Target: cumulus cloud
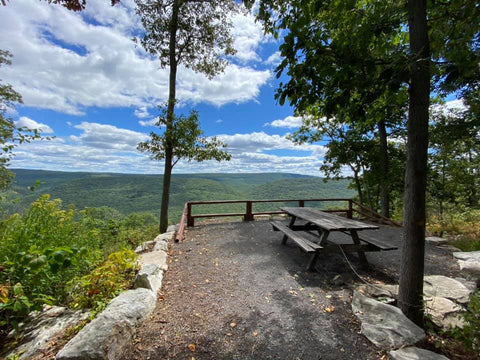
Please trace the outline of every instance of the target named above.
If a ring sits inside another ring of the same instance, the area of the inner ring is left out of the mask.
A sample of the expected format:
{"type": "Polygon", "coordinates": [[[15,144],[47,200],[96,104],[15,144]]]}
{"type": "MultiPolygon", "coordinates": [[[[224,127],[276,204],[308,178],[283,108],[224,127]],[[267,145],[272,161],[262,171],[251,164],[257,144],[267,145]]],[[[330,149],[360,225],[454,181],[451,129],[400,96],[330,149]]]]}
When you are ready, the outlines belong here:
{"type": "MultiPolygon", "coordinates": [[[[3,80],[13,85],[16,90],[22,94],[25,105],[72,114],[82,115],[87,107],[145,107],[165,101],[168,93],[168,69],[159,69],[159,63],[131,41],[132,37],[141,31],[132,0],[124,1],[112,8],[105,0],[88,0],[85,12],[75,13],[58,6],[39,1],[17,0],[3,8],[0,17],[2,24],[2,36],[0,40],[0,48],[11,51],[14,56],[12,66],[0,68],[0,75],[3,80]]],[[[180,102],[205,102],[219,106],[229,102],[244,102],[255,98],[259,92],[259,88],[267,82],[271,75],[269,71],[257,71],[250,66],[229,65],[224,74],[210,81],[202,75],[180,67],[178,79],[178,96],[180,102]]],[[[255,50],[261,40],[258,30],[250,15],[242,15],[244,20],[236,17],[234,33],[239,50],[235,60],[255,59],[255,50]]]]}
{"type": "Polygon", "coordinates": [[[53,133],[53,131],[51,127],[45,124],[41,123],[39,123],[27,117],[23,116],[21,117],[20,117],[18,121],[15,121],[15,125],[18,127],[25,127],[29,129],[37,129],[42,133],[48,134],[53,133]]]}
{"type": "Polygon", "coordinates": [[[282,58],[281,57],[280,51],[276,51],[276,52],[269,56],[265,62],[266,64],[270,64],[275,66],[279,64],[280,64],[282,58]]]}
{"type": "Polygon", "coordinates": [[[146,127],[155,126],[157,122],[157,119],[152,119],[147,121],[141,120],[139,120],[138,123],[142,126],[146,127]]]}
{"type": "Polygon", "coordinates": [[[134,114],[136,117],[142,119],[147,118],[152,116],[149,112],[147,107],[146,106],[142,106],[137,109],[135,109],[134,114]]]}
{"type": "Polygon", "coordinates": [[[70,136],[70,139],[75,142],[92,148],[101,149],[110,149],[130,151],[135,151],[137,144],[148,139],[148,135],[130,130],[118,128],[112,125],[100,124],[96,123],[83,122],[80,124],[74,127],[83,131],[79,136],[70,136]]]}
{"type": "Polygon", "coordinates": [[[313,144],[307,144],[297,145],[295,144],[285,136],[275,135],[270,135],[263,132],[255,132],[247,134],[219,135],[216,137],[228,145],[229,150],[235,153],[242,153],[247,152],[256,153],[264,151],[279,150],[290,150],[311,152],[318,156],[322,156],[325,152],[324,146],[313,144]]]}
{"type": "Polygon", "coordinates": [[[302,124],[302,117],[292,116],[287,116],[287,117],[283,119],[279,119],[275,120],[270,123],[266,123],[265,126],[269,126],[279,128],[297,128],[301,126],[302,124]]]}

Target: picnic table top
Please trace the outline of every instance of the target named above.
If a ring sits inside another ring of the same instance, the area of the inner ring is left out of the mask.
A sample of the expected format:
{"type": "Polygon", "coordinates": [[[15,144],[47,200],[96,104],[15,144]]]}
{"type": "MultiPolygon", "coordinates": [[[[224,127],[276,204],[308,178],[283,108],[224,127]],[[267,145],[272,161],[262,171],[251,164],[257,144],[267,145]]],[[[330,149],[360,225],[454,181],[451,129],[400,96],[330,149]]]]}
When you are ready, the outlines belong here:
{"type": "Polygon", "coordinates": [[[303,207],[282,207],[281,210],[291,215],[309,222],[318,226],[323,229],[330,231],[366,230],[373,229],[379,229],[379,226],[366,223],[356,220],[349,219],[313,208],[303,207]]]}

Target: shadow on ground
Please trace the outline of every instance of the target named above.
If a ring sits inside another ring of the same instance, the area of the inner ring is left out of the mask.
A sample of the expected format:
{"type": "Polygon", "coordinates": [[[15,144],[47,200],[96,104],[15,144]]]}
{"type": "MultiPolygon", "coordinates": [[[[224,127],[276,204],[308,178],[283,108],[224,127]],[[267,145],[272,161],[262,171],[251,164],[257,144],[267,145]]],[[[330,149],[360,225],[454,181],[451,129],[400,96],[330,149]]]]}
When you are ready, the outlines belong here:
{"type": "MultiPolygon", "coordinates": [[[[293,244],[281,245],[281,233],[272,231],[268,221],[214,223],[189,229],[184,242],[172,245],[169,260],[169,270],[166,274],[159,303],[150,320],[141,325],[131,346],[125,354],[124,359],[351,359],[380,359],[385,354],[376,350],[360,333],[360,326],[351,311],[351,288],[356,284],[362,283],[342,255],[322,256],[317,263],[316,272],[305,272],[307,257],[293,244]],[[340,274],[345,284],[333,283],[331,279],[340,274]]],[[[356,256],[349,256],[350,263],[364,280],[372,283],[397,281],[401,250],[382,253],[368,253],[367,257],[372,265],[371,270],[361,270],[356,256]]],[[[458,270],[448,251],[427,246],[426,259],[426,273],[458,276],[458,270]]],[[[378,231],[381,238],[401,246],[401,233],[399,229],[383,227],[378,231]]],[[[340,242],[349,241],[336,233],[331,239],[340,242]]]]}

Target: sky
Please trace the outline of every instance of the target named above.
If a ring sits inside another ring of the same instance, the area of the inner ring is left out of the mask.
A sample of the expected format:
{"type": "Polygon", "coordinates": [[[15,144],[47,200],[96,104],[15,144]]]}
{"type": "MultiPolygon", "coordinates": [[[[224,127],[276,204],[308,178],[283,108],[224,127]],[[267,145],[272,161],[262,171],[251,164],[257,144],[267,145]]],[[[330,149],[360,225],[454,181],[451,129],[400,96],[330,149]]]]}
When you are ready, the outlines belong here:
{"type": "MultiPolygon", "coordinates": [[[[0,80],[11,85],[23,96],[23,103],[10,113],[17,125],[40,129],[44,136],[53,137],[52,141],[37,141],[17,147],[10,167],[49,170],[163,174],[163,162],[149,160],[149,156],[136,150],[137,143],[147,140],[151,131],[162,131],[153,125],[160,105],[165,103],[168,95],[168,69],[162,69],[158,60],[147,54],[131,40],[143,31],[132,0],[122,0],[120,4],[111,8],[109,0],[88,0],[86,9],[80,13],[69,11],[60,6],[37,0],[15,0],[0,8],[0,49],[7,50],[13,54],[12,65],[0,67],[0,80]]],[[[200,122],[205,136],[215,136],[227,144],[233,160],[226,162],[207,161],[201,163],[181,161],[174,167],[174,173],[238,172],[286,172],[322,176],[319,171],[325,152],[325,143],[295,145],[285,137],[296,130],[302,122],[288,105],[280,106],[273,97],[279,81],[273,72],[280,59],[277,40],[264,35],[260,24],[249,14],[237,14],[233,19],[232,33],[237,51],[224,72],[211,80],[184,67],[179,67],[177,79],[178,112],[187,113],[192,109],[198,110],[200,122]]]]}
{"type": "MultiPolygon", "coordinates": [[[[138,142],[147,140],[151,131],[162,131],[153,125],[159,106],[166,101],[168,94],[168,69],[162,69],[158,60],[147,54],[131,38],[142,30],[133,0],[122,0],[120,5],[111,8],[108,0],[88,0],[85,11],[76,13],[44,1],[15,0],[0,8],[0,21],[2,25],[0,48],[13,53],[12,65],[0,67],[0,80],[11,85],[23,96],[23,104],[10,113],[17,125],[41,129],[42,135],[55,138],[49,141],[37,141],[17,147],[10,167],[51,170],[135,173],[163,173],[163,164],[136,150],[138,142]]],[[[233,160],[226,162],[207,161],[201,163],[181,161],[174,167],[174,173],[225,172],[285,172],[318,175],[325,149],[322,144],[295,145],[285,137],[301,124],[300,118],[294,117],[292,107],[278,105],[273,96],[279,81],[274,77],[274,68],[279,63],[278,43],[271,37],[265,37],[261,27],[249,13],[234,16],[232,32],[237,52],[224,72],[211,80],[180,66],[177,79],[178,112],[188,113],[192,109],[198,110],[200,122],[205,136],[215,136],[227,144],[233,160]]]]}

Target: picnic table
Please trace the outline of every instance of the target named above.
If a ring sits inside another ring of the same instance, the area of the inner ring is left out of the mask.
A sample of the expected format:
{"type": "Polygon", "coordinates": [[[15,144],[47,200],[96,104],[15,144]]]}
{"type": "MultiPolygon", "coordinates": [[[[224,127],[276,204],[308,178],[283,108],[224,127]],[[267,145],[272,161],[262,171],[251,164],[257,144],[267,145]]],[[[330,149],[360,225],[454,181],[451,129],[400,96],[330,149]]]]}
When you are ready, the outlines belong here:
{"type": "Polygon", "coordinates": [[[363,235],[360,239],[358,232],[366,230],[374,230],[379,229],[379,226],[362,222],[357,220],[349,219],[313,208],[303,207],[283,207],[280,209],[291,216],[290,221],[288,225],[279,221],[271,221],[274,231],[281,231],[284,235],[282,239],[282,244],[286,244],[287,240],[290,239],[296,243],[302,250],[311,255],[307,264],[307,270],[313,270],[316,262],[320,254],[337,253],[347,253],[356,252],[362,265],[368,268],[368,262],[364,252],[394,250],[398,248],[372,236],[363,235]],[[350,236],[352,240],[352,244],[338,244],[327,239],[331,233],[336,231],[342,232],[350,236]],[[301,219],[301,224],[296,221],[301,219]],[[305,236],[308,233],[310,237],[305,236]]]}

